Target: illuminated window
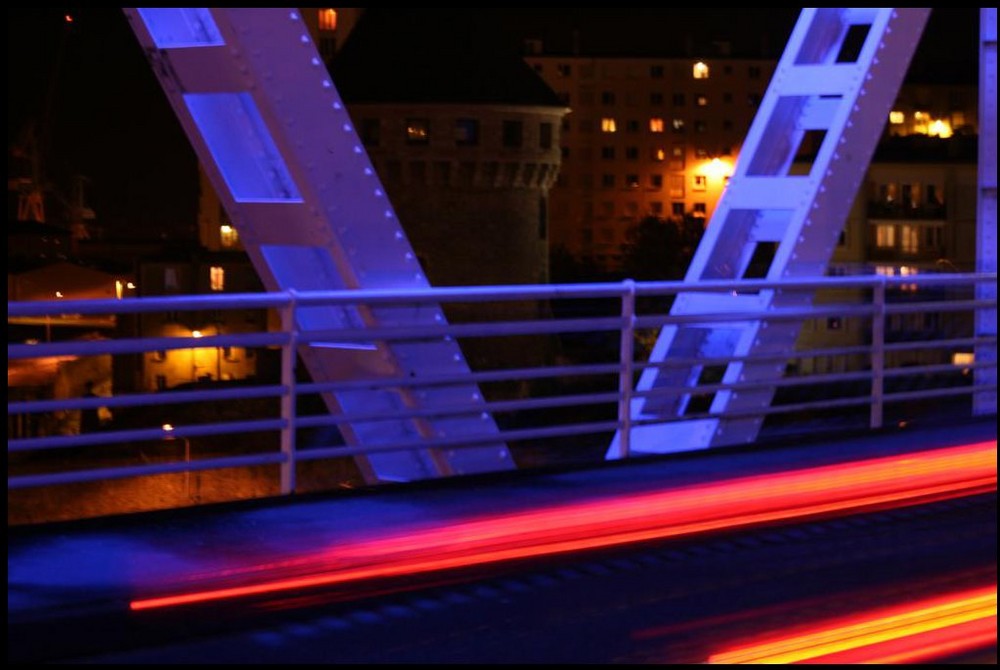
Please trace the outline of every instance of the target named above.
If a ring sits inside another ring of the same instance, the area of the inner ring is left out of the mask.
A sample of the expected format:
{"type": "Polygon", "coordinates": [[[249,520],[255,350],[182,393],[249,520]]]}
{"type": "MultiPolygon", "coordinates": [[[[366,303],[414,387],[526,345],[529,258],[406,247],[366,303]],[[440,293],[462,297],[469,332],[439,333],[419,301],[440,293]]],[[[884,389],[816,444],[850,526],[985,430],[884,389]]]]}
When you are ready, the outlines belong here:
{"type": "Polygon", "coordinates": [[[659,117],[654,117],[649,119],[649,128],[650,132],[655,133],[660,133],[664,132],[665,123],[663,119],[659,117]]]}
{"type": "Polygon", "coordinates": [[[895,247],[895,226],[891,225],[878,225],[876,228],[876,246],[883,249],[895,247]]]}
{"type": "Polygon", "coordinates": [[[974,353],[970,352],[955,352],[952,356],[952,364],[958,366],[972,365],[975,361],[974,353]]]}
{"type": "Polygon", "coordinates": [[[685,191],[684,180],[684,175],[671,175],[669,183],[669,196],[674,199],[680,199],[684,198],[685,191]]]}
{"type": "Polygon", "coordinates": [[[695,154],[696,158],[705,159],[703,158],[708,158],[709,154],[708,150],[701,147],[695,148],[695,154]]]}
{"type": "Polygon", "coordinates": [[[692,212],[694,217],[701,218],[705,218],[707,215],[707,207],[706,203],[694,203],[692,212]]]}
{"type": "Polygon", "coordinates": [[[236,246],[239,240],[238,234],[235,228],[227,223],[220,226],[220,242],[222,247],[227,248],[231,248],[236,246]]]}
{"type": "Polygon", "coordinates": [[[223,291],[225,283],[225,273],[224,268],[217,266],[210,266],[210,289],[213,291],[223,291]]]}
{"type": "Polygon", "coordinates": [[[928,134],[933,137],[948,138],[952,136],[952,129],[948,122],[940,119],[936,119],[929,125],[928,134]]]}
{"type": "Polygon", "coordinates": [[[319,10],[318,15],[319,29],[323,31],[335,31],[337,26],[337,13],[335,9],[331,8],[323,8],[319,10]]]}
{"type": "Polygon", "coordinates": [[[605,117],[601,119],[601,128],[602,132],[608,133],[612,133],[616,132],[617,128],[615,119],[610,117],[605,117]]]}
{"type": "Polygon", "coordinates": [[[890,111],[889,120],[890,123],[896,125],[903,124],[905,121],[905,115],[903,111],[890,111]]]}
{"type": "Polygon", "coordinates": [[[406,139],[408,144],[425,144],[429,143],[430,127],[429,119],[417,119],[407,119],[406,124],[406,139]]]}
{"type": "Polygon", "coordinates": [[[707,187],[707,177],[704,175],[695,175],[693,179],[693,190],[698,191],[705,191],[707,187]]]}
{"type": "Polygon", "coordinates": [[[676,118],[672,120],[672,129],[674,133],[684,133],[685,124],[684,120],[676,118]]]}
{"type": "Polygon", "coordinates": [[[666,153],[664,149],[659,147],[653,147],[651,150],[651,160],[655,162],[660,162],[664,161],[666,157],[666,153]]]}
{"type": "Polygon", "coordinates": [[[698,95],[696,98],[696,104],[700,107],[704,107],[708,105],[708,100],[707,96],[703,95],[698,95]]]}
{"type": "Polygon", "coordinates": [[[628,188],[638,188],[640,181],[639,176],[635,174],[626,175],[625,181],[628,188]]]}
{"type": "Polygon", "coordinates": [[[917,253],[919,249],[919,228],[915,226],[904,225],[901,229],[901,249],[903,253],[917,253]]]}
{"type": "Polygon", "coordinates": [[[692,69],[693,78],[698,79],[705,79],[709,78],[709,69],[708,65],[703,62],[699,61],[693,65],[693,71],[692,69]]]}
{"type": "Polygon", "coordinates": [[[673,145],[671,148],[671,153],[670,168],[673,170],[683,170],[685,165],[685,149],[683,145],[673,145]]]}

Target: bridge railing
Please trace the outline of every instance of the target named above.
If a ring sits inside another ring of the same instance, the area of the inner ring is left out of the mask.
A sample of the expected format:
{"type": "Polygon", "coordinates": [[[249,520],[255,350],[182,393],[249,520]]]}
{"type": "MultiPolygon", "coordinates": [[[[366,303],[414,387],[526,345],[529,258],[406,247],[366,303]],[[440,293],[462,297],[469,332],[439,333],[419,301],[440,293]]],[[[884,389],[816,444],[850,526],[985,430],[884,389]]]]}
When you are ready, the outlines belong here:
{"type": "Polygon", "coordinates": [[[349,443],[339,428],[372,422],[483,415],[494,418],[518,468],[604,461],[612,436],[643,424],[709,417],[712,393],[760,387],[761,383],[729,383],[703,376],[684,414],[634,415],[635,403],[679,393],[677,387],[636,391],[635,381],[648,367],[691,366],[691,360],[649,361],[649,350],[660,328],[685,321],[790,320],[803,323],[796,350],[697,361],[709,374],[732,362],[784,361],[787,374],[767,386],[775,388],[772,404],[752,413],[765,419],[759,439],[880,426],[946,413],[958,417],[971,415],[973,394],[995,394],[996,334],[976,335],[976,312],[996,309],[996,299],[977,299],[977,285],[996,282],[996,274],[927,274],[904,277],[832,277],[798,282],[738,281],[612,283],[434,288],[420,291],[341,291],[148,297],[111,300],[8,302],[9,325],[41,324],[87,322],[86,317],[114,315],[115,330],[99,338],[9,341],[8,475],[9,504],[22,492],[68,487],[89,499],[118,495],[111,483],[126,479],[147,482],[126,495],[150,499],[121,509],[179,505],[367,484],[355,463],[375,450],[453,449],[497,443],[495,429],[476,435],[421,434],[421,438],[374,445],[349,443]],[[352,373],[337,381],[318,383],[296,376],[294,348],[329,346],[366,351],[375,342],[392,344],[444,338],[457,340],[469,363],[470,373],[410,377],[406,372],[352,373]],[[331,332],[303,331],[296,326],[301,310],[442,305],[448,320],[417,328],[385,324],[331,332]],[[679,292],[749,292],[764,290],[816,292],[810,306],[789,310],[671,316],[671,302],[679,292]],[[374,388],[417,394],[424,388],[473,385],[479,387],[482,401],[465,405],[407,405],[346,414],[324,400],[351,389],[374,388]],[[249,326],[221,314],[284,313],[283,327],[249,326]],[[95,397],[82,395],[84,377],[103,369],[110,389],[95,397]],[[81,431],[81,417],[99,410],[107,419],[99,429],[81,431]],[[172,326],[214,322],[203,333],[172,326]],[[242,351],[242,368],[231,365],[230,352],[242,351]],[[256,473],[254,485],[245,483],[247,471],[256,473]],[[36,378],[42,369],[51,371],[41,384],[36,378]]]}

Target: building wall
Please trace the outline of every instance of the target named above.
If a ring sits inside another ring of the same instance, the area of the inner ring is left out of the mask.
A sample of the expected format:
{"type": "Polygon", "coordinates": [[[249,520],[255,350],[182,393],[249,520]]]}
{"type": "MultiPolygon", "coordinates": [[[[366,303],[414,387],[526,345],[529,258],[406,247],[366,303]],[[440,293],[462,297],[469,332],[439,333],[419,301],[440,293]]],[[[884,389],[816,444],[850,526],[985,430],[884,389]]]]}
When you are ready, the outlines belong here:
{"type": "MultiPolygon", "coordinates": [[[[135,390],[152,391],[168,389],[183,384],[204,381],[227,381],[247,379],[258,375],[259,352],[242,347],[223,347],[207,346],[147,352],[140,355],[135,378],[129,381],[135,390]]],[[[163,295],[260,292],[262,288],[255,271],[244,255],[220,254],[201,259],[152,261],[142,263],[140,269],[140,286],[144,296],[163,295]]],[[[195,337],[266,331],[268,322],[266,310],[218,309],[203,311],[172,311],[136,315],[130,322],[138,337],[195,337]]]]}
{"type": "Polygon", "coordinates": [[[433,286],[445,285],[546,282],[548,277],[548,193],[558,174],[560,159],[560,128],[562,108],[485,105],[400,105],[353,104],[348,107],[400,221],[433,286]]]}
{"type": "Polygon", "coordinates": [[[602,58],[531,55],[525,58],[571,109],[564,122],[562,138],[563,167],[551,195],[551,244],[564,246],[574,257],[590,257],[606,269],[617,269],[626,230],[644,216],[674,217],[689,213],[710,217],[722,192],[776,63],[765,59],[625,58],[602,58]]]}

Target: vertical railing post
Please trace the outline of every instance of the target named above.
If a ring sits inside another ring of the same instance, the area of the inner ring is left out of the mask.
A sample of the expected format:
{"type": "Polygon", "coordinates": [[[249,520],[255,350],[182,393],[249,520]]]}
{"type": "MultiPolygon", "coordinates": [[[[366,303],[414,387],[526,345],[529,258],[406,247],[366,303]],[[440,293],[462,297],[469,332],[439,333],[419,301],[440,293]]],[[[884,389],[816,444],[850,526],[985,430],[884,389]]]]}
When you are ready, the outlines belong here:
{"type": "Polygon", "coordinates": [[[620,343],[620,363],[619,386],[618,421],[620,433],[615,458],[627,458],[630,448],[631,426],[631,404],[634,382],[633,377],[634,355],[635,319],[635,282],[629,278],[622,282],[623,291],[621,298],[621,313],[622,321],[620,343]]]}
{"type": "Polygon", "coordinates": [[[885,305],[886,285],[884,277],[880,276],[873,287],[873,293],[871,363],[872,377],[870,420],[870,428],[875,429],[882,427],[883,416],[884,372],[885,305]]]}
{"type": "Polygon", "coordinates": [[[281,452],[285,456],[280,469],[280,493],[286,495],[294,493],[296,485],[296,423],[297,413],[296,364],[297,358],[298,332],[296,316],[296,291],[290,290],[286,292],[288,303],[282,309],[281,318],[282,328],[288,335],[288,341],[282,350],[281,381],[284,392],[281,399],[281,417],[285,421],[281,433],[281,452]]]}

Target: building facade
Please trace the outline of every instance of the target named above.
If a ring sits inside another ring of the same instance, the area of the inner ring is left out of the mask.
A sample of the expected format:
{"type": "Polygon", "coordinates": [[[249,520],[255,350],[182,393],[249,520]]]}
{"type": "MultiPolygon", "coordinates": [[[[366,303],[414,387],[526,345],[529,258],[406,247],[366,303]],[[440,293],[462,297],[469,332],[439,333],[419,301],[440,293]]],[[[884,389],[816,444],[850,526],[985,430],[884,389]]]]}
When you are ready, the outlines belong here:
{"type": "Polygon", "coordinates": [[[626,231],[643,217],[678,218],[690,214],[707,219],[715,209],[776,64],[775,60],[722,58],[620,58],[572,56],[529,55],[525,58],[570,108],[562,127],[562,169],[551,194],[551,244],[564,247],[574,257],[592,259],[601,269],[618,269],[626,231]]]}

